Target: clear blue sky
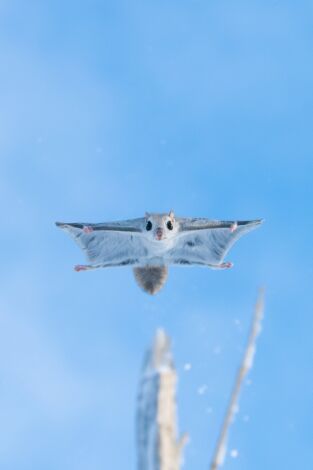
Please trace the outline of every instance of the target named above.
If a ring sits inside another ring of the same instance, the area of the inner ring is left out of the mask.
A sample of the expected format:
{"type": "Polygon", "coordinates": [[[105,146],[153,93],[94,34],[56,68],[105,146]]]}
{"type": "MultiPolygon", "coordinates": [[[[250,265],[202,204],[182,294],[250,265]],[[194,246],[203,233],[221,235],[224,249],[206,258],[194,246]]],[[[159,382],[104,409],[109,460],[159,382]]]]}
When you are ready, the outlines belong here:
{"type": "Polygon", "coordinates": [[[312,469],[312,328],[312,201],[313,9],[311,1],[240,0],[98,1],[25,1],[3,0],[0,5],[0,134],[2,249],[0,332],[0,467],[6,470],[65,470],[136,469],[134,421],[137,386],[143,355],[157,327],[162,326],[171,335],[179,378],[179,404],[180,428],[189,432],[192,440],[186,450],[185,469],[207,469],[251,317],[258,286],[267,286],[266,316],[254,366],[241,397],[240,411],[230,433],[229,449],[239,449],[238,459],[227,458],[225,470],[312,469]],[[55,220],[96,222],[141,216],[147,211],[173,210],[181,216],[243,219],[265,217],[265,226],[239,241],[227,258],[235,263],[234,270],[219,272],[196,268],[171,268],[168,284],[158,296],[151,298],[139,290],[127,268],[76,274],[71,266],[85,261],[82,254],[71,240],[53,226],[55,220]],[[193,364],[189,373],[183,369],[186,362],[193,364]],[[198,395],[201,386],[207,385],[206,393],[198,395]]]}

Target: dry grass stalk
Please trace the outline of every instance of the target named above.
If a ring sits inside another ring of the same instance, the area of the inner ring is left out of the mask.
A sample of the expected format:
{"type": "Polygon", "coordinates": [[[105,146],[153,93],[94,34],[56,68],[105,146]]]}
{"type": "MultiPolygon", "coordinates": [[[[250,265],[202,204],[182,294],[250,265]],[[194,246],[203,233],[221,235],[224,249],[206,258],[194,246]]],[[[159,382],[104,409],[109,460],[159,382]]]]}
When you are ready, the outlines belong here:
{"type": "Polygon", "coordinates": [[[163,330],[158,330],[156,334],[152,348],[148,351],[143,369],[138,400],[137,415],[138,470],[179,470],[181,466],[183,448],[186,441],[186,435],[177,441],[176,391],[177,377],[176,371],[173,363],[170,345],[170,341],[163,330]]]}
{"type": "Polygon", "coordinates": [[[238,401],[243,381],[248,372],[252,368],[256,347],[256,340],[261,330],[264,308],[264,290],[261,289],[256,304],[253,318],[250,332],[247,344],[240,367],[238,371],[233,390],[232,391],[229,403],[218,440],[210,468],[210,470],[216,470],[223,465],[227,449],[227,441],[229,429],[235,414],[238,410],[238,401]]]}

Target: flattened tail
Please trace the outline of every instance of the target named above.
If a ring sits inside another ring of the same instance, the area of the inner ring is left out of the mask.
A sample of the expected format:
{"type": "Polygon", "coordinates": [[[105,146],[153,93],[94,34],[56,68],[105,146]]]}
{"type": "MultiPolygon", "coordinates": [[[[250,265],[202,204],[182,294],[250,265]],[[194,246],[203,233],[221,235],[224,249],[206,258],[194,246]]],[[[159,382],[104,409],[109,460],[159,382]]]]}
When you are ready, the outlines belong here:
{"type": "Polygon", "coordinates": [[[153,295],[160,291],[166,282],[168,275],[168,268],[165,266],[149,266],[145,267],[139,267],[133,268],[134,275],[138,285],[146,292],[153,295]]]}

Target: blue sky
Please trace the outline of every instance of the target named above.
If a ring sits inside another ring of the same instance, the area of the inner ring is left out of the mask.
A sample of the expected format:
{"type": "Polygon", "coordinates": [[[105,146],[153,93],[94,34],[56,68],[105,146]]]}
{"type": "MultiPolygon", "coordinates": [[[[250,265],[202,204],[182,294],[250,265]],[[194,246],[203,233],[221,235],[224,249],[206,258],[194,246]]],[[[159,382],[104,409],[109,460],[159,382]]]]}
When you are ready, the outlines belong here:
{"type": "Polygon", "coordinates": [[[239,449],[238,459],[227,458],[224,468],[231,470],[259,470],[266,468],[312,468],[312,280],[312,199],[313,9],[310,2],[180,0],[63,2],[2,0],[0,7],[0,182],[3,227],[1,231],[2,259],[0,326],[0,467],[9,470],[65,469],[86,470],[136,468],[134,421],[137,388],[143,355],[159,325],[173,337],[173,348],[180,380],[178,393],[180,428],[192,436],[185,457],[185,469],[207,469],[232,383],[241,355],[259,285],[266,286],[266,316],[254,366],[240,399],[240,411],[230,433],[229,448],[239,449]],[[166,211],[172,209],[179,215],[229,219],[266,218],[264,226],[241,240],[227,257],[236,264],[233,270],[221,272],[198,269],[171,268],[168,285],[153,299],[140,291],[127,268],[76,274],[71,266],[84,261],[81,251],[53,225],[55,220],[96,222],[141,216],[147,211],[166,211]],[[206,384],[206,393],[200,396],[197,389],[206,384]],[[189,373],[183,369],[186,362],[193,364],[189,373]]]}

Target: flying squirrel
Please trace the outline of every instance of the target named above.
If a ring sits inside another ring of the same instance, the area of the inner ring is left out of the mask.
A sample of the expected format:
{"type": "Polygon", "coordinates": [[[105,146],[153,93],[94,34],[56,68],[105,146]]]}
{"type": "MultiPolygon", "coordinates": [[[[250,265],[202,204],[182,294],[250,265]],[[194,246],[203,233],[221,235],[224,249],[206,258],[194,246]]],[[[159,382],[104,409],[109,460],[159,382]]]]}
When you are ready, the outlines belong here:
{"type": "Polygon", "coordinates": [[[75,265],[75,271],[84,271],[107,267],[131,266],[138,285],[146,292],[153,295],[160,291],[168,279],[168,265],[189,266],[195,265],[217,269],[227,269],[233,267],[232,263],[223,261],[225,256],[236,240],[246,233],[254,229],[262,223],[262,219],[242,221],[229,221],[213,220],[205,218],[189,218],[175,217],[173,210],[168,213],[146,213],[145,217],[121,221],[92,224],[88,223],[66,223],[56,222],[57,226],[65,230],[74,239],[87,255],[90,265],[75,265]]]}

